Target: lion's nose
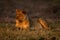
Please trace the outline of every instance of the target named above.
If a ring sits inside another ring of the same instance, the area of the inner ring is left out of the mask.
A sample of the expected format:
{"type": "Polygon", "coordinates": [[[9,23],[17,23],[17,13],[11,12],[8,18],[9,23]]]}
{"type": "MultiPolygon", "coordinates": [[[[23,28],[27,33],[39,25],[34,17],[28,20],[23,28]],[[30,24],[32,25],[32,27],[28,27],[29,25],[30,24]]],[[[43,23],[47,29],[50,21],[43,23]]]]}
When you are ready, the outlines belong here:
{"type": "Polygon", "coordinates": [[[21,20],[19,20],[19,22],[24,22],[21,20]]]}

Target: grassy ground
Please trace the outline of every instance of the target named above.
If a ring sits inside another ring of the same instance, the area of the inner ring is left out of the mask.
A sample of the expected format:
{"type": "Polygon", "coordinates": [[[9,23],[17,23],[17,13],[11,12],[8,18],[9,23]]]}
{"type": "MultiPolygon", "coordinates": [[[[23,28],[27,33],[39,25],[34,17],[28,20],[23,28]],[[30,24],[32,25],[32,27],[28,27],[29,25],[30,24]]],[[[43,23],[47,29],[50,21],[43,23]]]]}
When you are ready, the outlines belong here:
{"type": "Polygon", "coordinates": [[[49,27],[52,29],[48,31],[49,30],[42,29],[30,30],[19,30],[19,29],[15,27],[15,24],[7,23],[0,23],[0,40],[41,40],[46,39],[50,40],[52,37],[56,37],[57,39],[55,40],[60,40],[59,38],[60,36],[60,31],[59,30],[55,30],[59,28],[60,24],[60,22],[55,22],[53,23],[49,23],[49,27]]]}

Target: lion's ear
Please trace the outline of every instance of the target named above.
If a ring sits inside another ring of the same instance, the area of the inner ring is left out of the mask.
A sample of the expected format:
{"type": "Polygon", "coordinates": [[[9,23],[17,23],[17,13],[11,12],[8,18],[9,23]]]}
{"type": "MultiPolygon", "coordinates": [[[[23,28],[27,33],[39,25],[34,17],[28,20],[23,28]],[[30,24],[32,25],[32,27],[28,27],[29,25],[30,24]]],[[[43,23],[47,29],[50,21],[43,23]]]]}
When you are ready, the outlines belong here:
{"type": "Polygon", "coordinates": [[[23,14],[26,14],[26,11],[22,11],[23,14]]]}
{"type": "Polygon", "coordinates": [[[16,9],[16,13],[18,10],[19,9],[16,9]]]}
{"type": "Polygon", "coordinates": [[[20,10],[21,9],[16,9],[16,12],[19,12],[20,10]]]}

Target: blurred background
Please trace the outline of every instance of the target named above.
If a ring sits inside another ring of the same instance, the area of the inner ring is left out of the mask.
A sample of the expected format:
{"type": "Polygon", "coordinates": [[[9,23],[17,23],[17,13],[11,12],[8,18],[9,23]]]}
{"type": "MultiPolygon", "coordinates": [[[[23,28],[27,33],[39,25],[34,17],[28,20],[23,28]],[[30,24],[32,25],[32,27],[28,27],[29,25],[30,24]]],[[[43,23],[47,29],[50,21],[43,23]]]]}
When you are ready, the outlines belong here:
{"type": "Polygon", "coordinates": [[[12,20],[15,20],[16,12],[17,7],[18,8],[26,11],[29,16],[29,17],[36,16],[44,18],[48,20],[49,21],[53,22],[53,19],[55,21],[59,20],[60,22],[60,0],[0,0],[0,22],[15,22],[12,20]]]}

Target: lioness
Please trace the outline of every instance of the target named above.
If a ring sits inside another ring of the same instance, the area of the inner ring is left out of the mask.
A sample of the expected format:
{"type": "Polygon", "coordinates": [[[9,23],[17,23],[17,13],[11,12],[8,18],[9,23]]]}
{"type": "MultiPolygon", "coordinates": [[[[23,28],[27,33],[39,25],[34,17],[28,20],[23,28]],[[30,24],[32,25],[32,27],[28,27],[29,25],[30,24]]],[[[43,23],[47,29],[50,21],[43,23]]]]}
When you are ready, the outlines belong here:
{"type": "Polygon", "coordinates": [[[26,12],[22,10],[18,9],[16,9],[16,27],[21,29],[25,29],[29,28],[29,22],[26,12]]]}

